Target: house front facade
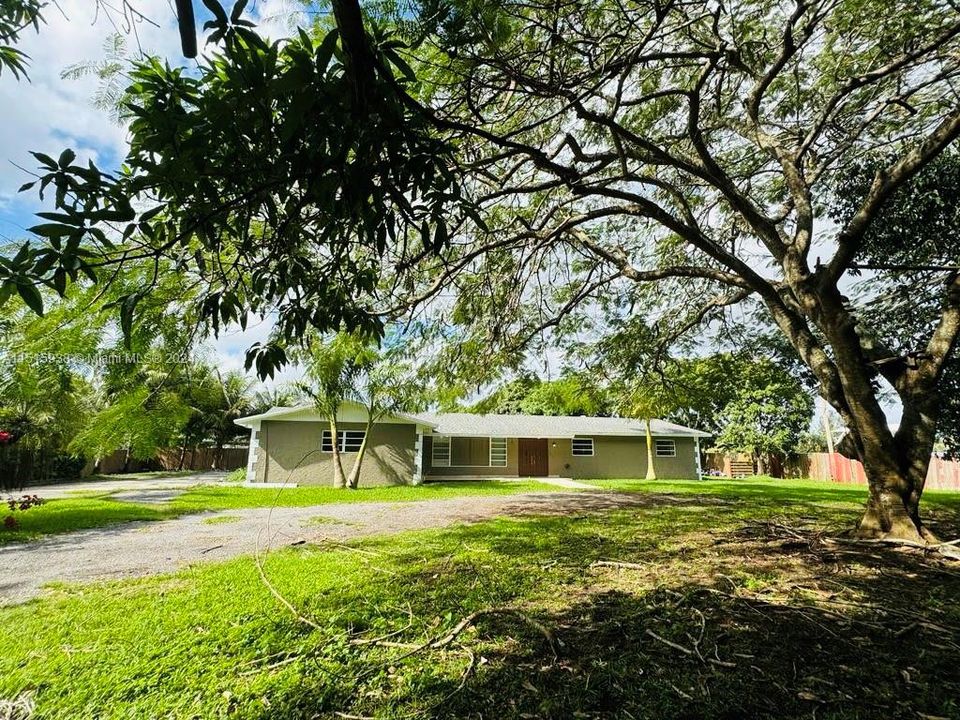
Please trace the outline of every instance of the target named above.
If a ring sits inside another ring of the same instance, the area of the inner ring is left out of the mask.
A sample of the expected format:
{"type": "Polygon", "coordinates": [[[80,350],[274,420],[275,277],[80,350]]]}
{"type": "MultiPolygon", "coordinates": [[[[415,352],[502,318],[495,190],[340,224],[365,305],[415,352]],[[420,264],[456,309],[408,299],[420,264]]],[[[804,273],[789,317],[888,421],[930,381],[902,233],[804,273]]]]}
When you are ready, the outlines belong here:
{"type": "MultiPolygon", "coordinates": [[[[332,438],[329,423],[311,406],[272,409],[266,413],[237,420],[238,424],[251,430],[247,482],[265,484],[330,485],[333,478],[333,442],[340,450],[345,472],[349,471],[363,440],[368,441],[359,479],[362,486],[405,484],[454,479],[552,477],[576,479],[645,477],[647,470],[647,448],[644,422],[635,419],[591,417],[564,417],[454,413],[393,414],[374,422],[367,439],[366,411],[360,404],[345,403],[338,417],[337,439],[332,438]]],[[[652,420],[656,474],[662,478],[692,479],[700,477],[699,442],[707,433],[659,420],[652,420]]]]}

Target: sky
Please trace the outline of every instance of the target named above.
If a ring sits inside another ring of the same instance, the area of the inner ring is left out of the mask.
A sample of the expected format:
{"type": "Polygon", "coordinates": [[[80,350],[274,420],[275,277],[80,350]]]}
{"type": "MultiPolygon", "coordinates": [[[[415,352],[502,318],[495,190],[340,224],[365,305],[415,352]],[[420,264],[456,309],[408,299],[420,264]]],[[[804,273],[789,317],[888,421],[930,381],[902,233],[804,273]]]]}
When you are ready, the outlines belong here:
{"type": "MultiPolygon", "coordinates": [[[[56,157],[68,146],[77,152],[80,162],[90,158],[102,169],[116,169],[126,152],[127,131],[111,119],[109,112],[96,108],[92,99],[100,81],[95,77],[66,80],[60,78],[65,68],[75,64],[101,60],[105,55],[104,44],[116,31],[122,33],[134,58],[140,51],[165,58],[172,65],[190,65],[196,63],[182,57],[173,4],[170,0],[131,0],[135,8],[152,22],[131,22],[120,12],[108,12],[105,4],[97,13],[95,0],[61,0],[47,7],[40,32],[26,31],[17,46],[30,56],[27,81],[4,71],[0,79],[0,244],[29,238],[27,228],[37,223],[33,214],[42,208],[34,190],[19,194],[17,188],[32,179],[27,172],[37,166],[29,151],[38,151],[56,157]]],[[[297,0],[251,0],[245,13],[269,38],[287,37],[301,16],[297,0]]],[[[228,331],[212,344],[209,353],[221,370],[243,369],[245,349],[268,335],[270,323],[254,321],[246,331],[228,331]]],[[[300,371],[290,367],[268,385],[296,378],[300,371]]],[[[200,3],[195,3],[198,29],[210,14],[200,3]]],[[[123,0],[109,1],[109,5],[122,9],[123,0]]]]}

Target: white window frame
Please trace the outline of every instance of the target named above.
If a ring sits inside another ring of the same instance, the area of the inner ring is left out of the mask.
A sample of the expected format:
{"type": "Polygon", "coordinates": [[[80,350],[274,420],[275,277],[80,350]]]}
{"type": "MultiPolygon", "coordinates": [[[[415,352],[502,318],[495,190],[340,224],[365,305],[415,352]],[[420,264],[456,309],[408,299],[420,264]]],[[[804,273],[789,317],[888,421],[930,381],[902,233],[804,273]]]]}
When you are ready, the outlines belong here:
{"type": "Polygon", "coordinates": [[[508,463],[507,452],[507,439],[503,437],[489,437],[489,467],[506,467],[508,463]]]}
{"type": "Polygon", "coordinates": [[[571,439],[571,455],[575,457],[593,457],[595,454],[595,447],[594,438],[590,437],[576,437],[571,439]],[[583,447],[580,448],[580,452],[577,451],[577,443],[589,443],[589,452],[583,452],[583,447]]]}
{"type": "MultiPolygon", "coordinates": [[[[337,445],[338,449],[341,454],[357,454],[365,438],[366,431],[362,430],[337,430],[337,445]]],[[[331,441],[332,436],[329,429],[324,429],[322,433],[320,448],[322,453],[333,453],[333,445],[331,441]]]]}
{"type": "Polygon", "coordinates": [[[451,451],[451,436],[434,435],[432,440],[431,455],[431,467],[450,467],[451,451]],[[438,455],[438,447],[443,451],[438,455]]]}
{"type": "Polygon", "coordinates": [[[676,457],[676,443],[674,439],[655,439],[655,457],[676,457]]]}

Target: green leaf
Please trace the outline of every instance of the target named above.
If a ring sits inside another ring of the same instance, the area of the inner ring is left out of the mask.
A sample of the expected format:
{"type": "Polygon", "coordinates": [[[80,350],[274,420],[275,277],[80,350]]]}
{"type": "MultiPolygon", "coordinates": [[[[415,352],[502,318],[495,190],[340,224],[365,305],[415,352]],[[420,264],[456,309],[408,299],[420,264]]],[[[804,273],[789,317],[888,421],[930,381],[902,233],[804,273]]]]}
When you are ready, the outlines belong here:
{"type": "Polygon", "coordinates": [[[58,166],[56,161],[50,156],[42,153],[31,151],[31,155],[32,155],[44,166],[50,169],[57,169],[58,166]]]}
{"type": "Polygon", "coordinates": [[[209,9],[221,26],[225,28],[228,24],[228,18],[222,6],[215,0],[203,0],[203,4],[209,9]]]}
{"type": "Polygon", "coordinates": [[[120,323],[125,345],[129,348],[132,332],[134,311],[141,298],[140,293],[134,293],[124,297],[120,303],[120,323]]]}
{"type": "Polygon", "coordinates": [[[238,0],[235,4],[232,11],[230,16],[231,22],[235,23],[242,18],[241,16],[247,4],[247,0],[238,0]]]}
{"type": "Polygon", "coordinates": [[[66,169],[76,158],[76,154],[73,150],[68,148],[64,150],[61,154],[59,158],[58,164],[61,169],[66,169]]]}
{"type": "Polygon", "coordinates": [[[40,292],[35,285],[27,283],[18,283],[16,287],[19,295],[31,310],[33,310],[38,316],[43,316],[43,300],[40,292]]]}
{"type": "Polygon", "coordinates": [[[335,50],[339,34],[337,29],[332,29],[324,38],[317,51],[316,58],[316,66],[318,71],[322,73],[326,71],[335,50]]]}
{"type": "Polygon", "coordinates": [[[62,297],[65,295],[66,289],[66,281],[67,277],[66,272],[62,269],[58,269],[54,274],[52,282],[54,288],[58,294],[62,297]]]}
{"type": "Polygon", "coordinates": [[[45,223],[29,227],[28,231],[41,236],[50,238],[68,236],[76,231],[76,228],[58,223],[45,223]]]}

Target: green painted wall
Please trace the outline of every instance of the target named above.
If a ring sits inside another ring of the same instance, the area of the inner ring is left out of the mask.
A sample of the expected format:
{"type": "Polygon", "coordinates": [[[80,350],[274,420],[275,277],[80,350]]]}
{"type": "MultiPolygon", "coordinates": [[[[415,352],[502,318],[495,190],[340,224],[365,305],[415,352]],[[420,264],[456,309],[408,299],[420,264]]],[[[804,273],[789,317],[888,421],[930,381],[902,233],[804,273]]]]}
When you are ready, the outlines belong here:
{"type": "MultiPolygon", "coordinates": [[[[549,475],[578,479],[601,478],[645,478],[647,469],[645,437],[623,437],[595,436],[594,441],[594,457],[572,456],[570,439],[548,440],[548,453],[549,475]]],[[[510,438],[507,444],[507,467],[443,467],[433,468],[431,464],[432,438],[425,435],[424,475],[428,477],[518,477],[517,439],[510,438]]],[[[658,476],[665,479],[697,479],[695,440],[691,438],[674,438],[676,446],[676,457],[655,457],[655,466],[658,476]]]]}
{"type": "MultiPolygon", "coordinates": [[[[256,473],[257,482],[283,483],[288,482],[300,485],[333,485],[333,469],[332,454],[320,451],[322,432],[329,427],[321,422],[264,421],[261,426],[256,473]]],[[[414,473],[414,452],[416,437],[415,425],[410,424],[379,423],[374,425],[361,471],[360,486],[411,484],[414,473]]],[[[355,456],[354,452],[341,455],[345,475],[349,473],[355,456]]],[[[364,430],[364,423],[339,423],[338,430],[364,430]]]]}

